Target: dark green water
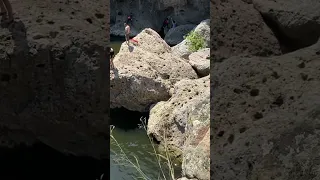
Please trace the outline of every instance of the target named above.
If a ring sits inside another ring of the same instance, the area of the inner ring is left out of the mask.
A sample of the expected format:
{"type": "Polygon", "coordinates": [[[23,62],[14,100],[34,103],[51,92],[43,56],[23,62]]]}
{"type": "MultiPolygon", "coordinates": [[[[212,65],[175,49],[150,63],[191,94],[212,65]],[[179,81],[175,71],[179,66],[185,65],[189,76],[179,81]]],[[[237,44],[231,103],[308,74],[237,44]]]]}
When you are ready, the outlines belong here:
{"type": "Polygon", "coordinates": [[[111,44],[111,46],[114,50],[116,55],[119,51],[121,46],[121,44],[125,41],[122,41],[118,39],[116,41],[112,41],[111,44]]]}
{"type": "MultiPolygon", "coordinates": [[[[155,156],[151,155],[150,153],[154,152],[150,142],[147,137],[145,131],[141,129],[126,131],[119,129],[113,129],[113,135],[116,139],[119,144],[130,160],[136,164],[137,164],[133,156],[137,157],[141,169],[146,175],[150,180],[158,179],[160,169],[156,159],[155,156]]],[[[130,167],[123,165],[119,163],[129,165],[128,161],[120,161],[121,156],[121,152],[118,146],[111,140],[110,150],[110,156],[111,160],[110,164],[111,180],[125,180],[137,178],[141,176],[138,172],[136,168],[130,167]]]]}

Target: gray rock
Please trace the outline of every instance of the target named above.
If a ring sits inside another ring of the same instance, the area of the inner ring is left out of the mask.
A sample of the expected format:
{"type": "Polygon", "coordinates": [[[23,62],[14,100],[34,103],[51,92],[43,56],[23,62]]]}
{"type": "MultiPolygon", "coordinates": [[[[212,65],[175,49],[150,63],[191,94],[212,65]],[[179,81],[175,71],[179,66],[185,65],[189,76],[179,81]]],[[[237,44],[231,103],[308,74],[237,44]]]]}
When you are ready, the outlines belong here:
{"type": "Polygon", "coordinates": [[[163,101],[156,104],[150,111],[150,117],[148,121],[148,134],[154,137],[163,145],[167,145],[170,152],[174,153],[174,155],[178,156],[182,154],[182,162],[183,176],[203,180],[209,180],[210,172],[209,173],[210,155],[210,139],[209,135],[210,113],[210,99],[209,76],[203,78],[194,80],[182,80],[176,83],[174,87],[174,91],[172,97],[167,101],[163,101]],[[198,155],[200,151],[202,155],[198,155]]]}
{"type": "Polygon", "coordinates": [[[180,43],[175,46],[172,47],[172,50],[174,54],[185,59],[187,59],[190,54],[192,53],[189,49],[188,41],[186,39],[184,40],[180,43]]]}
{"type": "Polygon", "coordinates": [[[212,29],[211,38],[211,57],[213,61],[220,62],[227,58],[237,55],[244,55],[269,56],[282,54],[279,43],[274,34],[264,22],[260,14],[254,8],[252,4],[249,4],[240,0],[213,0],[211,5],[212,9],[211,18],[211,25],[212,29]]]}
{"type": "Polygon", "coordinates": [[[115,70],[111,71],[110,76],[110,107],[113,108],[123,107],[127,109],[135,111],[146,112],[149,110],[149,106],[160,101],[168,100],[170,97],[170,89],[173,84],[178,81],[185,78],[195,79],[197,76],[196,72],[192,69],[191,65],[184,61],[183,59],[172,54],[171,49],[166,43],[156,32],[151,29],[145,29],[134,38],[138,41],[138,44],[131,44],[129,48],[126,43],[123,43],[119,52],[114,59],[115,70]]]}
{"type": "MultiPolygon", "coordinates": [[[[210,178],[210,132],[208,124],[207,125],[206,123],[207,127],[204,127],[204,125],[200,125],[201,128],[197,127],[193,127],[191,131],[193,132],[189,135],[189,139],[193,139],[193,141],[189,141],[191,142],[185,144],[185,146],[183,150],[183,161],[182,165],[183,175],[189,178],[194,178],[198,180],[209,180],[210,178]]],[[[199,121],[198,124],[202,124],[199,121]]],[[[205,115],[207,114],[203,114],[201,115],[205,115]]],[[[205,113],[209,113],[209,110],[208,112],[205,113]]]]}
{"type": "Polygon", "coordinates": [[[300,48],[304,47],[309,46],[317,42],[317,41],[320,36],[320,10],[320,1],[316,0],[280,0],[276,1],[270,0],[253,0],[254,6],[262,15],[274,24],[273,26],[277,26],[279,32],[281,36],[286,36],[291,39],[291,43],[294,48],[300,48]]]}
{"type": "Polygon", "coordinates": [[[198,51],[189,55],[189,62],[191,65],[196,71],[199,77],[203,77],[209,75],[210,73],[210,48],[206,48],[198,51]]]}
{"type": "Polygon", "coordinates": [[[211,151],[212,166],[211,164],[212,179],[238,180],[257,179],[263,180],[273,178],[278,180],[287,179],[297,180],[304,179],[320,179],[319,162],[320,145],[319,141],[320,133],[319,129],[320,125],[320,90],[320,40],[317,44],[297,51],[280,56],[266,58],[260,57],[243,58],[239,57],[232,57],[219,64],[215,64],[212,74],[216,81],[212,93],[212,115],[213,119],[211,125],[212,143],[211,151]]]}
{"type": "Polygon", "coordinates": [[[191,24],[186,24],[188,25],[182,25],[178,26],[175,28],[170,29],[166,35],[164,39],[169,45],[175,45],[183,41],[184,40],[184,36],[186,35],[195,28],[195,25],[191,24]]]}

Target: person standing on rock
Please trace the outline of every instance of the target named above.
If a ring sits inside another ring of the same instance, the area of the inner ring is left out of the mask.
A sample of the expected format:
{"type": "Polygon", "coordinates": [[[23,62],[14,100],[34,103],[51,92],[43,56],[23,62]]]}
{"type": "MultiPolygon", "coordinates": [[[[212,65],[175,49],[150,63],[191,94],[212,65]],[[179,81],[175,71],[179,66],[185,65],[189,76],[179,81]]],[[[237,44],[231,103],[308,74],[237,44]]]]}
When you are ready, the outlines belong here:
{"type": "Polygon", "coordinates": [[[126,23],[124,23],[125,29],[125,34],[126,42],[128,45],[129,47],[129,43],[130,39],[129,40],[130,36],[130,26],[126,23]]]}
{"type": "Polygon", "coordinates": [[[2,20],[1,24],[6,23],[10,24],[11,23],[12,23],[14,19],[13,16],[12,7],[9,1],[10,0],[0,0],[0,7],[1,11],[0,16],[2,17],[1,22],[2,20]]]}
{"type": "Polygon", "coordinates": [[[115,55],[114,56],[114,52],[113,48],[110,47],[110,61],[111,69],[114,69],[113,59],[115,55]]]}
{"type": "Polygon", "coordinates": [[[162,28],[164,32],[165,35],[167,30],[168,30],[169,26],[169,18],[166,18],[163,23],[162,28]]]}
{"type": "Polygon", "coordinates": [[[176,26],[176,23],[171,17],[172,27],[173,28],[177,27],[176,26]]]}

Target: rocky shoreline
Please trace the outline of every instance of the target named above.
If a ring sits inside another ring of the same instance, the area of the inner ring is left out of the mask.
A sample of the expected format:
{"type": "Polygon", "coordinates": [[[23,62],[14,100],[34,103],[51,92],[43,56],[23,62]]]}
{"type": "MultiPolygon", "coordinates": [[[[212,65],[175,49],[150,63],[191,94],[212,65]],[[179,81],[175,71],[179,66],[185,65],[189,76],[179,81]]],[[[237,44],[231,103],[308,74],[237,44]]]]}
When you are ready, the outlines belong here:
{"type": "MultiPolygon", "coordinates": [[[[209,74],[210,70],[210,54],[209,43],[206,43],[206,48],[196,52],[189,51],[188,45],[186,39],[175,46],[171,47],[163,40],[157,32],[147,27],[134,38],[139,43],[131,43],[129,47],[126,43],[122,44],[119,52],[114,59],[115,70],[111,70],[110,77],[110,108],[124,108],[132,111],[149,112],[148,127],[148,135],[152,136],[161,146],[166,143],[172,155],[179,157],[182,161],[182,176],[202,180],[210,180],[210,133],[209,129],[210,119],[210,78],[209,74]],[[200,150],[202,152],[200,157],[199,155],[200,150]]],[[[210,36],[210,20],[205,20],[198,25],[194,29],[206,38],[206,42],[209,42],[210,36]]]]}

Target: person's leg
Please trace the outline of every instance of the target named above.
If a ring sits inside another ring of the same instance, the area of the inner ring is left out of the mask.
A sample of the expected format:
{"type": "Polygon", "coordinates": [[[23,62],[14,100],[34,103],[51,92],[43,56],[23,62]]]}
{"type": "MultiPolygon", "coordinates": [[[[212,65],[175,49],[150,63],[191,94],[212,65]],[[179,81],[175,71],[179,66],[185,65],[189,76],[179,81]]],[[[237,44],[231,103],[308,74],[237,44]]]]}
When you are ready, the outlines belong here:
{"type": "Polygon", "coordinates": [[[126,41],[129,46],[129,34],[126,34],[126,41]]]}
{"type": "Polygon", "coordinates": [[[130,43],[130,38],[129,34],[127,34],[127,38],[128,46],[130,43]]]}
{"type": "Polygon", "coordinates": [[[114,51],[110,52],[110,64],[112,70],[114,66],[113,64],[114,52],[114,51]]]}
{"type": "Polygon", "coordinates": [[[10,0],[2,0],[6,8],[8,15],[8,20],[11,21],[13,20],[13,16],[12,7],[9,1],[10,0]]]}
{"type": "Polygon", "coordinates": [[[113,62],[114,56],[112,56],[110,60],[110,64],[112,69],[114,69],[114,65],[113,62]]]}

